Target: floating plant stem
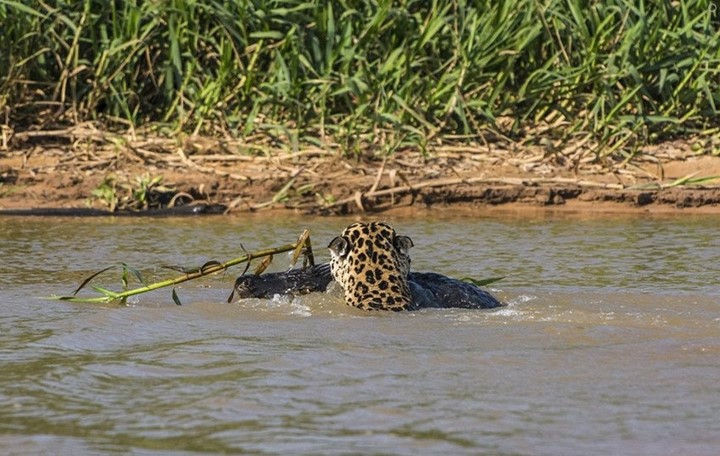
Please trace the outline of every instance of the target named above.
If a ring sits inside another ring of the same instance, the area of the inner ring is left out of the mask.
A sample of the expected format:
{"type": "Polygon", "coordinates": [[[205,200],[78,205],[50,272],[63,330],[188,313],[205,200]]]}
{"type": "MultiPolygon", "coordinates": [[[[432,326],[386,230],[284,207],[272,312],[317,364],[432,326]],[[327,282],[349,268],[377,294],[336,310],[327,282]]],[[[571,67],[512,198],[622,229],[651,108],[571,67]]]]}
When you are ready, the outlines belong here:
{"type": "MultiPolygon", "coordinates": [[[[185,273],[176,277],[129,290],[118,292],[96,286],[90,287],[103,296],[89,297],[79,297],[74,295],[100,273],[97,273],[85,280],[79,288],[70,296],[53,296],[49,298],[53,299],[73,302],[94,303],[109,303],[117,301],[124,304],[129,297],[145,293],[162,288],[172,286],[195,279],[224,271],[230,267],[243,263],[249,262],[254,259],[271,256],[275,254],[291,251],[297,252],[293,257],[293,265],[299,256],[299,252],[303,250],[310,251],[309,231],[305,230],[296,243],[288,244],[277,247],[247,253],[237,258],[221,263],[214,261],[210,261],[199,268],[185,273]]],[[[180,303],[177,294],[173,289],[173,302],[180,303]]],[[[104,272],[111,268],[107,268],[99,272],[104,272]]],[[[125,267],[123,263],[125,276],[125,267]]]]}

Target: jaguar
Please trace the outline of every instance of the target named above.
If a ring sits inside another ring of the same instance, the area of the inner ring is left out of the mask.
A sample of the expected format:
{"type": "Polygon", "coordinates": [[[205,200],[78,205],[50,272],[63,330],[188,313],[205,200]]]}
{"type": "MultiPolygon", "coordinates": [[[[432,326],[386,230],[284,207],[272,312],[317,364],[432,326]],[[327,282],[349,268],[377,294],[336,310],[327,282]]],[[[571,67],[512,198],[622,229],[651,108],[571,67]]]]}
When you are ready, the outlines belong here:
{"type": "Polygon", "coordinates": [[[254,297],[262,298],[280,294],[300,294],[326,290],[331,281],[335,280],[342,288],[345,304],[365,310],[405,311],[431,307],[494,308],[504,305],[488,292],[473,284],[434,273],[410,272],[411,261],[409,251],[414,245],[410,237],[397,234],[394,228],[384,222],[352,223],[328,244],[331,258],[329,263],[278,273],[270,273],[257,276],[244,274],[235,281],[235,290],[241,298],[254,297]]]}

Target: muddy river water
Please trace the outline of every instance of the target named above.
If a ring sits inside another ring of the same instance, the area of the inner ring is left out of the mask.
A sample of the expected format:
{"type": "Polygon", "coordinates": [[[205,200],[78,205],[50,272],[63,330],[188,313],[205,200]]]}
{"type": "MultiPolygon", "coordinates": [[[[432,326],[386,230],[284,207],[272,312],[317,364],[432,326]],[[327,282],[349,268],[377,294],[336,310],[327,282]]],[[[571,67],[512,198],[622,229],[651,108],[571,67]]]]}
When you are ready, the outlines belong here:
{"type": "MultiPolygon", "coordinates": [[[[209,260],[228,260],[250,250],[293,242],[304,228],[309,228],[318,258],[327,259],[326,244],[353,219],[274,216],[143,219],[117,218],[0,218],[0,446],[2,454],[166,454],[213,453],[252,454],[310,454],[677,455],[720,455],[720,216],[639,217],[511,216],[498,217],[386,218],[396,229],[414,239],[413,268],[458,277],[506,277],[490,289],[509,305],[499,310],[434,309],[402,314],[364,313],[346,308],[335,293],[226,303],[238,267],[225,274],[186,283],[176,289],[183,306],[175,306],[168,289],[132,298],[127,306],[68,303],[41,299],[48,295],[70,293],[83,279],[103,267],[124,262],[142,270],[150,281],[177,275],[159,265],[197,266],[209,260]]],[[[103,274],[96,284],[119,289],[119,270],[103,274]]],[[[278,255],[272,265],[277,270],[287,267],[288,258],[278,255]]]]}

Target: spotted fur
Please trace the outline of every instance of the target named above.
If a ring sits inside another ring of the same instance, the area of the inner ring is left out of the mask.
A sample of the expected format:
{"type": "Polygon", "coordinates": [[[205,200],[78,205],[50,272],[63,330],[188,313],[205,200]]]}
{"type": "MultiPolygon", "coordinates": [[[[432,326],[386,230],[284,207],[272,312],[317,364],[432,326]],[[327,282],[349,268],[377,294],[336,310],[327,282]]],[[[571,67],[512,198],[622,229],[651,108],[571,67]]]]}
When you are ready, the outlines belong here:
{"type": "Polygon", "coordinates": [[[414,245],[408,236],[399,236],[391,226],[382,222],[356,223],[349,226],[337,237],[332,240],[328,247],[331,253],[330,265],[332,276],[343,287],[345,300],[348,305],[367,310],[384,310],[401,311],[414,309],[413,298],[408,281],[410,265],[409,249],[414,245]]]}

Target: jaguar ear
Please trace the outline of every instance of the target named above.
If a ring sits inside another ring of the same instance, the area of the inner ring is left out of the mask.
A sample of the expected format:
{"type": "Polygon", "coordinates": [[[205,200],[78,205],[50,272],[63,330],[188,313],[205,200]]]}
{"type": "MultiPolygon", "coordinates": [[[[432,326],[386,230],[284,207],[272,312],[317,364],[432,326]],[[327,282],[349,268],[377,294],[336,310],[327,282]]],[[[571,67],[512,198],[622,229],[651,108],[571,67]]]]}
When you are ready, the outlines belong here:
{"type": "Polygon", "coordinates": [[[406,236],[397,236],[394,241],[394,246],[404,254],[408,254],[409,249],[414,246],[413,242],[410,237],[406,236]]]}
{"type": "Polygon", "coordinates": [[[329,250],[336,256],[341,258],[346,256],[349,252],[350,243],[348,239],[344,237],[335,237],[328,246],[329,250]]]}

